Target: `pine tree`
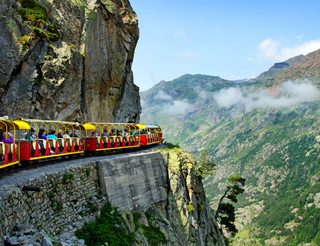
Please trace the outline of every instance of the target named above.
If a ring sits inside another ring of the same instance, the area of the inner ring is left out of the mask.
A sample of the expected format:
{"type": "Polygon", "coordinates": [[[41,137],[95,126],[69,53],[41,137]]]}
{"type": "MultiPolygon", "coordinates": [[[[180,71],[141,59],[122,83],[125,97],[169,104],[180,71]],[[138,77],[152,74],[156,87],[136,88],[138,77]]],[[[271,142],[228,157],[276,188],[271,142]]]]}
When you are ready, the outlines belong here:
{"type": "Polygon", "coordinates": [[[235,210],[234,203],[238,202],[237,196],[242,193],[244,192],[243,186],[245,185],[245,179],[240,176],[230,176],[228,179],[228,183],[227,188],[223,195],[220,199],[219,202],[218,207],[215,214],[215,219],[217,220],[221,227],[221,229],[224,229],[231,233],[232,235],[238,232],[234,224],[235,220],[235,210]]]}

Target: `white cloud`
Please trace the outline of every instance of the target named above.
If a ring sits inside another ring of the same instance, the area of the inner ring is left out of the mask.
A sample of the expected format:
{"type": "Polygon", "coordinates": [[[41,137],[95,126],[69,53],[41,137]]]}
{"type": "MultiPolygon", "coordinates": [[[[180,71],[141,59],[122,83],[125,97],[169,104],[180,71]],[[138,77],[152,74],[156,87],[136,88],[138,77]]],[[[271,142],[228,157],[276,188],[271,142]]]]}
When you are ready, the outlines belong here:
{"type": "Polygon", "coordinates": [[[180,30],[176,31],[173,35],[173,37],[179,37],[186,38],[186,35],[183,30],[180,30]]]}
{"type": "Polygon", "coordinates": [[[183,52],[179,52],[178,51],[177,56],[180,57],[190,60],[193,60],[198,58],[199,57],[198,54],[195,53],[191,51],[181,51],[183,52]]]}
{"type": "Polygon", "coordinates": [[[162,114],[169,115],[184,115],[190,112],[194,111],[195,107],[191,104],[186,101],[182,100],[174,100],[174,98],[173,97],[162,90],[161,90],[155,95],[154,99],[156,99],[164,101],[164,105],[162,110],[163,110],[162,114]]]}
{"type": "Polygon", "coordinates": [[[261,55],[266,58],[270,60],[277,61],[283,61],[295,56],[303,54],[304,55],[305,55],[320,48],[320,39],[308,41],[298,45],[292,47],[284,46],[278,41],[276,41],[270,38],[264,40],[259,44],[258,49],[261,55]]]}
{"type": "Polygon", "coordinates": [[[255,59],[253,57],[249,57],[248,56],[247,61],[251,63],[255,63],[255,59]]]}
{"type": "Polygon", "coordinates": [[[165,108],[164,114],[171,115],[184,115],[188,113],[188,112],[192,112],[194,110],[194,106],[190,104],[187,102],[180,100],[175,100],[177,101],[173,101],[170,105],[167,105],[166,110],[165,108]]]}
{"type": "Polygon", "coordinates": [[[296,38],[297,40],[301,41],[303,39],[304,35],[305,34],[299,34],[301,35],[297,35],[296,38]]]}
{"type": "Polygon", "coordinates": [[[284,108],[300,104],[300,103],[309,102],[320,99],[320,91],[309,81],[305,80],[303,81],[288,81],[277,87],[272,88],[259,91],[255,91],[247,93],[245,93],[237,87],[227,89],[223,89],[214,95],[215,99],[220,106],[228,108],[232,106],[239,105],[243,105],[247,111],[257,108],[284,108]]]}
{"type": "Polygon", "coordinates": [[[160,90],[156,96],[154,98],[159,100],[170,101],[172,100],[172,97],[168,94],[166,93],[162,90],[160,90]]]}

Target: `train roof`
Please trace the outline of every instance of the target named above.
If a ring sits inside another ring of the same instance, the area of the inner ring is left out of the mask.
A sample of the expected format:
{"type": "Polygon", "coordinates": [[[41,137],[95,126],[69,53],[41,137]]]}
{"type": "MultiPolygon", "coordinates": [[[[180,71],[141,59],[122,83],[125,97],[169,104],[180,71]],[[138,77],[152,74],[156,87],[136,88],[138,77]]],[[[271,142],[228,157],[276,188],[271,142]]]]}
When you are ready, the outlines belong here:
{"type": "Polygon", "coordinates": [[[160,128],[160,126],[153,124],[136,124],[136,127],[137,125],[139,129],[156,129],[160,128]]]}

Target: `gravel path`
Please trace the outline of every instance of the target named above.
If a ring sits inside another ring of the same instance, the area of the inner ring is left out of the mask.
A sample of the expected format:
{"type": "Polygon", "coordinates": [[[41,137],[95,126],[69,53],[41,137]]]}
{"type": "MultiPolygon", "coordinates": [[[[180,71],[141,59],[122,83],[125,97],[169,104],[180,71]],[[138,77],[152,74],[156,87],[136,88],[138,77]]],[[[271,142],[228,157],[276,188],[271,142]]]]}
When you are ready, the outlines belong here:
{"type": "MultiPolygon", "coordinates": [[[[21,184],[30,179],[33,179],[43,175],[56,172],[60,170],[88,164],[96,161],[113,159],[126,157],[142,155],[148,153],[154,152],[158,147],[156,146],[145,150],[128,153],[109,155],[90,157],[86,157],[74,159],[66,160],[51,160],[49,165],[43,165],[43,163],[37,167],[35,163],[31,169],[23,170],[20,171],[1,178],[0,181],[0,191],[7,188],[10,186],[17,185],[21,184]]],[[[1,191],[0,194],[1,196],[1,191]]]]}

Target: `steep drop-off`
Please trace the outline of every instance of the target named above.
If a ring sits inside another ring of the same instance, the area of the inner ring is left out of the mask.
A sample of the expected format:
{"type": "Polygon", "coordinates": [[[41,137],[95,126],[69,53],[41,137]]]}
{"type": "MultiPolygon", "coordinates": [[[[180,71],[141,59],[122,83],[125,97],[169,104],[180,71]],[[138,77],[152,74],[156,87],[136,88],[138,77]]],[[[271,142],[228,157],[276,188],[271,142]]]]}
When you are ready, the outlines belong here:
{"type": "Polygon", "coordinates": [[[128,1],[113,0],[65,0],[5,0],[0,3],[0,92],[1,106],[0,113],[14,117],[23,117],[49,119],[91,121],[134,121],[139,120],[140,109],[139,88],[133,84],[133,74],[131,70],[135,47],[139,36],[138,21],[136,15],[128,1]]]}

